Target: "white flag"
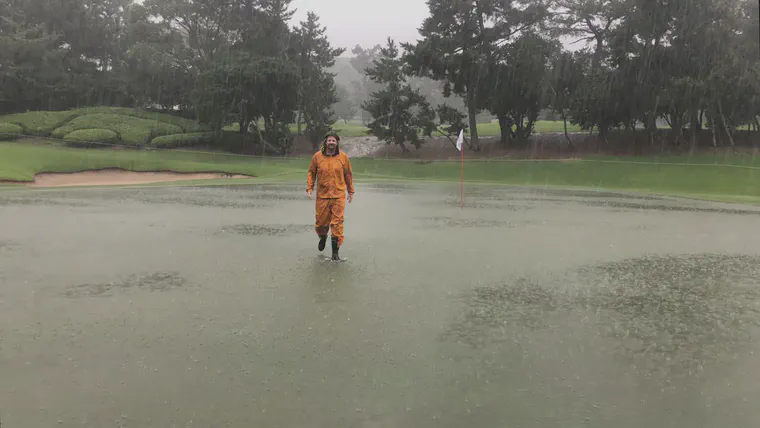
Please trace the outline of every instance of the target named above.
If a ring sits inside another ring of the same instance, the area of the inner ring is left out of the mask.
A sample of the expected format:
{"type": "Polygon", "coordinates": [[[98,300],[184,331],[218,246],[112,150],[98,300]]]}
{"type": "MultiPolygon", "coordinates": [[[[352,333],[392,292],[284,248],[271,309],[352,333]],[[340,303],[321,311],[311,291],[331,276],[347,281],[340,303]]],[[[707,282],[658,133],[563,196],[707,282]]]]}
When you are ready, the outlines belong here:
{"type": "Polygon", "coordinates": [[[456,148],[460,151],[462,151],[464,138],[463,131],[463,129],[461,129],[456,144],[456,148]]]}

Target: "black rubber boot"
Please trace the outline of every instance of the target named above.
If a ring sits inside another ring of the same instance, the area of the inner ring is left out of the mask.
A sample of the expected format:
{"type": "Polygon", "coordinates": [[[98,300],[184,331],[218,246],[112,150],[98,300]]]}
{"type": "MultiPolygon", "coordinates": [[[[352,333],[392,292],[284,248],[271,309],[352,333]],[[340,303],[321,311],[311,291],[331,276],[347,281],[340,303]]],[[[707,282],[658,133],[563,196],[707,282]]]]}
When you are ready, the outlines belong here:
{"type": "Polygon", "coordinates": [[[336,261],[340,260],[339,253],[339,248],[338,239],[336,238],[332,238],[332,260],[336,261]]]}
{"type": "Polygon", "coordinates": [[[320,235],[319,238],[318,250],[321,252],[322,251],[325,249],[326,245],[327,236],[325,235],[320,235]]]}

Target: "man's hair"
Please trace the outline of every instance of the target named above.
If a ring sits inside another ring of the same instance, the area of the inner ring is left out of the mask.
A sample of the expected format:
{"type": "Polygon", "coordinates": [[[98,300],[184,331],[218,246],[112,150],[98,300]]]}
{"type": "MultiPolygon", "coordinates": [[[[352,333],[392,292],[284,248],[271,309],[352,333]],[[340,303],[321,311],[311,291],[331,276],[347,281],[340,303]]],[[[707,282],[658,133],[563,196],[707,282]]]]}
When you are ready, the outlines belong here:
{"type": "Polygon", "coordinates": [[[323,141],[326,142],[329,137],[334,137],[338,143],[339,141],[340,143],[340,136],[334,131],[330,131],[325,134],[323,141]]]}
{"type": "Polygon", "coordinates": [[[336,155],[341,152],[340,151],[340,138],[336,132],[334,131],[330,131],[325,134],[322,144],[320,146],[320,151],[324,154],[326,155],[327,146],[326,145],[327,139],[331,136],[335,138],[337,143],[336,148],[335,155],[336,155]]]}

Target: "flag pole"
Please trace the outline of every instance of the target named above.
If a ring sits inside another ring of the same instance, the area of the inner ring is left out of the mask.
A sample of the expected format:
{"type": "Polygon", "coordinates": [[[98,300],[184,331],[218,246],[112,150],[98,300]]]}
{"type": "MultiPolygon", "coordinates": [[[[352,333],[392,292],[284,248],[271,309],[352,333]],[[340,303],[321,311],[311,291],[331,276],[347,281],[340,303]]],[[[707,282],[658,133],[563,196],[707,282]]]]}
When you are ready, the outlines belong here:
{"type": "Polygon", "coordinates": [[[463,210],[464,187],[464,145],[461,146],[460,153],[461,164],[460,171],[460,210],[463,210]]]}
{"type": "Polygon", "coordinates": [[[465,130],[461,129],[456,143],[456,147],[460,152],[460,209],[463,209],[464,189],[464,131],[465,130]]]}

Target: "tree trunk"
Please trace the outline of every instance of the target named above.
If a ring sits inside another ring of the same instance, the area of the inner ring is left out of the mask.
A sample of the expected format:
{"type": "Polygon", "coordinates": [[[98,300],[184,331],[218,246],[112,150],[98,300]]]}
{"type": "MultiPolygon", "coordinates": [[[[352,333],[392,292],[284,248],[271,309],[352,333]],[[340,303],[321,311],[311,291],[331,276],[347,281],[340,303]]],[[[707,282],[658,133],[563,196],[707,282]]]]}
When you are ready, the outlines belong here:
{"type": "Polygon", "coordinates": [[[297,120],[297,135],[302,135],[302,114],[301,110],[298,111],[297,120]]]}
{"type": "Polygon", "coordinates": [[[505,114],[497,115],[500,129],[500,144],[505,147],[508,146],[510,131],[511,133],[509,122],[505,114]]]}
{"type": "Polygon", "coordinates": [[[649,137],[650,143],[652,147],[654,146],[656,131],[657,133],[657,116],[656,111],[659,104],[659,95],[657,95],[654,101],[652,109],[647,113],[647,130],[649,137]]]}
{"type": "Polygon", "coordinates": [[[568,132],[567,123],[567,118],[565,113],[563,109],[563,111],[561,115],[563,122],[564,130],[564,134],[569,147],[569,148],[574,149],[574,146],[571,140],[568,132]]]}
{"type": "Polygon", "coordinates": [[[690,150],[692,153],[696,149],[697,141],[697,124],[696,122],[692,122],[691,126],[690,145],[690,150]]]}
{"type": "Polygon", "coordinates": [[[682,114],[671,114],[671,118],[669,124],[672,130],[676,132],[675,141],[676,145],[680,146],[684,141],[682,114]]]}
{"type": "Polygon", "coordinates": [[[713,147],[717,147],[717,142],[716,133],[715,129],[716,125],[714,118],[710,115],[708,113],[708,119],[710,122],[710,127],[712,135],[712,141],[713,147]]]}
{"type": "Polygon", "coordinates": [[[608,137],[607,139],[609,132],[608,128],[605,124],[605,126],[602,126],[599,128],[602,141],[606,147],[608,144],[608,137]]]}
{"type": "Polygon", "coordinates": [[[523,138],[527,140],[531,137],[535,123],[536,118],[529,118],[528,121],[527,125],[524,129],[523,138]]]}
{"type": "Polygon", "coordinates": [[[522,139],[524,134],[522,119],[521,118],[516,120],[513,115],[513,120],[515,129],[514,134],[513,134],[516,139],[522,139]]]}
{"type": "Polygon", "coordinates": [[[603,53],[603,38],[601,34],[595,34],[596,41],[596,45],[592,61],[592,71],[598,70],[600,66],[603,53]]]}
{"type": "Polygon", "coordinates": [[[264,140],[261,130],[258,125],[258,123],[256,119],[252,119],[251,122],[253,125],[256,136],[260,142],[263,142],[264,140]]]}
{"type": "Polygon", "coordinates": [[[697,141],[697,133],[701,130],[700,123],[700,119],[697,110],[693,109],[690,114],[691,135],[690,142],[690,151],[692,152],[695,150],[697,141]]]}
{"type": "Polygon", "coordinates": [[[728,126],[724,113],[723,114],[722,102],[719,98],[718,101],[718,105],[719,113],[721,117],[722,124],[726,134],[728,136],[729,142],[732,148],[735,147],[735,143],[733,137],[733,133],[729,126],[728,126]]]}
{"type": "Polygon", "coordinates": [[[468,86],[467,91],[467,105],[469,120],[470,131],[471,141],[471,150],[476,151],[480,150],[478,133],[477,124],[477,116],[476,99],[474,89],[468,86]]]}

